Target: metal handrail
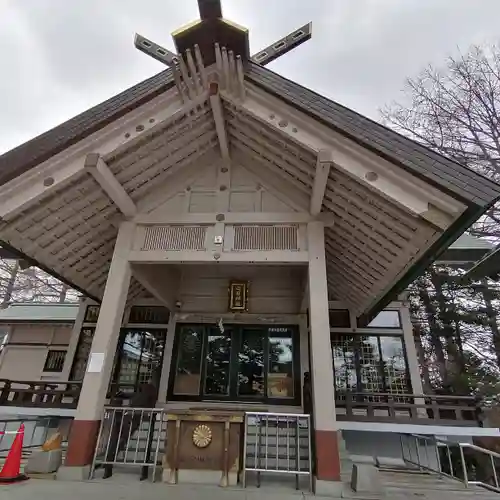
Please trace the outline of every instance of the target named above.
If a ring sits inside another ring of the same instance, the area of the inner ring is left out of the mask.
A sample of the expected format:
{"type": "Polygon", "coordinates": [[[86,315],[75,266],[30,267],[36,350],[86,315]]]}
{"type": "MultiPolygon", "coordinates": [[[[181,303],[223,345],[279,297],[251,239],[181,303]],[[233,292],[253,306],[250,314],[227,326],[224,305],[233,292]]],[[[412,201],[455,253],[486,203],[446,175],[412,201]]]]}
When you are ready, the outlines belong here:
{"type": "Polygon", "coordinates": [[[402,456],[405,463],[415,466],[422,470],[433,472],[441,476],[447,477],[460,482],[467,488],[471,485],[479,486],[500,493],[500,486],[495,459],[500,459],[500,454],[496,452],[486,449],[470,443],[463,443],[435,437],[415,434],[406,435],[400,434],[402,456]],[[488,464],[491,468],[491,474],[487,479],[493,482],[488,482],[470,477],[469,470],[474,464],[470,457],[465,456],[464,449],[469,449],[485,457],[489,462],[488,464]],[[453,458],[451,449],[455,448],[458,452],[459,466],[453,466],[453,458]],[[433,447],[436,461],[434,462],[429,455],[428,445],[430,442],[433,447]],[[413,460],[411,447],[409,442],[410,438],[414,440],[415,460],[413,460]],[[446,460],[443,464],[440,452],[444,447],[446,451],[446,460]],[[407,449],[409,456],[405,455],[404,438],[407,438],[407,449]],[[425,462],[422,455],[425,451],[425,462]],[[422,446],[422,440],[425,444],[422,446]]]}
{"type": "MultiPolygon", "coordinates": [[[[49,436],[49,432],[51,429],[55,432],[57,429],[61,429],[61,422],[71,422],[74,417],[57,416],[59,417],[33,417],[27,416],[24,418],[0,419],[0,458],[10,450],[10,448],[15,435],[3,432],[8,431],[16,431],[22,423],[26,426],[23,445],[23,450],[27,450],[39,447],[43,445],[49,436]]],[[[66,444],[69,431],[69,426],[62,438],[66,444]]]]}

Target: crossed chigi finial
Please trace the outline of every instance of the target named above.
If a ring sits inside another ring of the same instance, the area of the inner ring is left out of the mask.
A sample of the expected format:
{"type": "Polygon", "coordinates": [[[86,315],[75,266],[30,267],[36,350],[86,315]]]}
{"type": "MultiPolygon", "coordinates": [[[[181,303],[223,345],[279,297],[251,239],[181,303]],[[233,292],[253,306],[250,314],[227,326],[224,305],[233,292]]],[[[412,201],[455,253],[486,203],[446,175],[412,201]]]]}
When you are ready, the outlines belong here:
{"type": "Polygon", "coordinates": [[[310,39],[312,35],[312,24],[308,23],[250,57],[249,52],[248,30],[233,23],[223,18],[221,0],[198,0],[198,6],[200,14],[200,20],[176,31],[172,35],[176,52],[171,51],[138,34],[135,35],[135,46],[139,50],[168,66],[175,66],[178,62],[178,54],[184,54],[186,50],[190,49],[194,51],[195,46],[199,46],[204,62],[209,65],[215,62],[215,44],[226,48],[241,56],[244,64],[248,59],[263,66],[280,57],[310,39]]]}

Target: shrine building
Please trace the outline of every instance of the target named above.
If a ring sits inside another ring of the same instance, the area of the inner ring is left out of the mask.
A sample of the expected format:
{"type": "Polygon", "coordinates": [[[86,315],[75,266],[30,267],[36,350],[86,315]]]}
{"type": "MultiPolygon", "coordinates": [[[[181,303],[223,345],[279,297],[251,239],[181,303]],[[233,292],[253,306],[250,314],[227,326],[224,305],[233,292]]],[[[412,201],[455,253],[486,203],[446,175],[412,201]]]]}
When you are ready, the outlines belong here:
{"type": "MultiPolygon", "coordinates": [[[[368,432],[379,450],[399,433],[470,436],[499,434],[473,417],[448,417],[423,393],[405,288],[449,247],[500,198],[500,185],[267,68],[267,64],[310,39],[312,26],[306,25],[253,56],[249,49],[249,31],[223,18],[220,1],[198,0],[201,19],[173,33],[172,52],[137,34],[135,46],[168,68],[0,157],[0,245],[20,259],[44,269],[84,295],[56,380],[72,401],[73,420],[63,473],[86,470],[93,464],[105,406],[120,396],[125,406],[144,383],[152,383],[157,391],[156,408],[176,417],[210,422],[211,414],[254,413],[262,416],[309,415],[310,456],[317,491],[342,480],[342,453],[369,454],[357,432],[368,432]]],[[[201,450],[208,437],[207,425],[196,427],[192,442],[201,450]]],[[[182,468],[177,449],[167,453],[174,480],[182,468]]],[[[166,448],[181,437],[168,428],[166,448]]],[[[219,435],[213,423],[210,440],[219,435]]],[[[14,404],[7,394],[2,404],[14,404]]]]}

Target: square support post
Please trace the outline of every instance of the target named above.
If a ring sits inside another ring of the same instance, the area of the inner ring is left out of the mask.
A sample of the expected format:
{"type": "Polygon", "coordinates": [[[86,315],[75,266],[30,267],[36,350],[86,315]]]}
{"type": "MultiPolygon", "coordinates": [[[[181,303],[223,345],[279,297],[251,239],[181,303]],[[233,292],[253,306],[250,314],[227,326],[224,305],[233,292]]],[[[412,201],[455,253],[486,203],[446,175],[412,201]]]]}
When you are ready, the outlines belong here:
{"type": "MultiPolygon", "coordinates": [[[[104,405],[112,371],[113,361],[116,353],[119,335],[131,278],[131,269],[128,258],[133,241],[135,230],[135,224],[130,222],[123,222],[120,228],[116,242],[95,332],[88,364],[84,379],[76,414],[72,426],[68,442],[68,448],[64,469],[85,469],[91,464],[95,448],[104,405]]],[[[78,473],[70,473],[66,470],[60,477],[67,479],[78,477],[78,473]]],[[[80,472],[80,478],[85,477],[85,472],[80,472]]]]}
{"type": "Polygon", "coordinates": [[[307,227],[309,259],[309,305],[311,374],[314,414],[316,461],[316,487],[318,492],[319,483],[341,481],[340,472],[339,439],[336,421],[333,365],[330,336],[328,295],[324,239],[324,226],[322,222],[310,222],[307,227]]]}

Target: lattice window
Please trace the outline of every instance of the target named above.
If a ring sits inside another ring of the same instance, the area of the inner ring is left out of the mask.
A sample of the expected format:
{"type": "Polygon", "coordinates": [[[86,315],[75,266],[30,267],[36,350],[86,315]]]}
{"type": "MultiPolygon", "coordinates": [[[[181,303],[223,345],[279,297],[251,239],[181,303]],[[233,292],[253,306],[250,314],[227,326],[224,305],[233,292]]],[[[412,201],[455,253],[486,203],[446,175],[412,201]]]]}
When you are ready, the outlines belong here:
{"type": "Polygon", "coordinates": [[[50,350],[48,352],[43,371],[46,372],[51,372],[58,373],[62,372],[66,355],[66,351],[62,350],[50,350]]]}
{"type": "Polygon", "coordinates": [[[145,237],[144,244],[142,250],[146,251],[155,250],[175,251],[186,250],[204,250],[205,246],[206,226],[169,225],[163,226],[155,226],[147,227],[145,237]]]}
{"type": "Polygon", "coordinates": [[[411,392],[408,369],[404,348],[403,336],[348,335],[334,334],[331,341],[334,366],[335,388],[337,395],[337,399],[344,399],[345,392],[366,393],[370,401],[382,401],[381,397],[368,395],[374,393],[407,394],[411,392]]]}
{"type": "Polygon", "coordinates": [[[340,400],[345,398],[343,394],[347,391],[353,392],[357,392],[357,375],[355,353],[356,346],[354,337],[350,336],[340,336],[332,339],[332,349],[335,377],[335,389],[340,400]]]}
{"type": "Polygon", "coordinates": [[[298,227],[294,225],[234,225],[234,235],[233,250],[259,250],[263,251],[276,250],[298,250],[298,240],[297,235],[298,227]]]}
{"type": "Polygon", "coordinates": [[[378,342],[378,337],[370,337],[366,336],[360,337],[359,354],[360,378],[362,392],[376,393],[380,393],[384,392],[384,386],[380,367],[381,367],[378,342]]]}

